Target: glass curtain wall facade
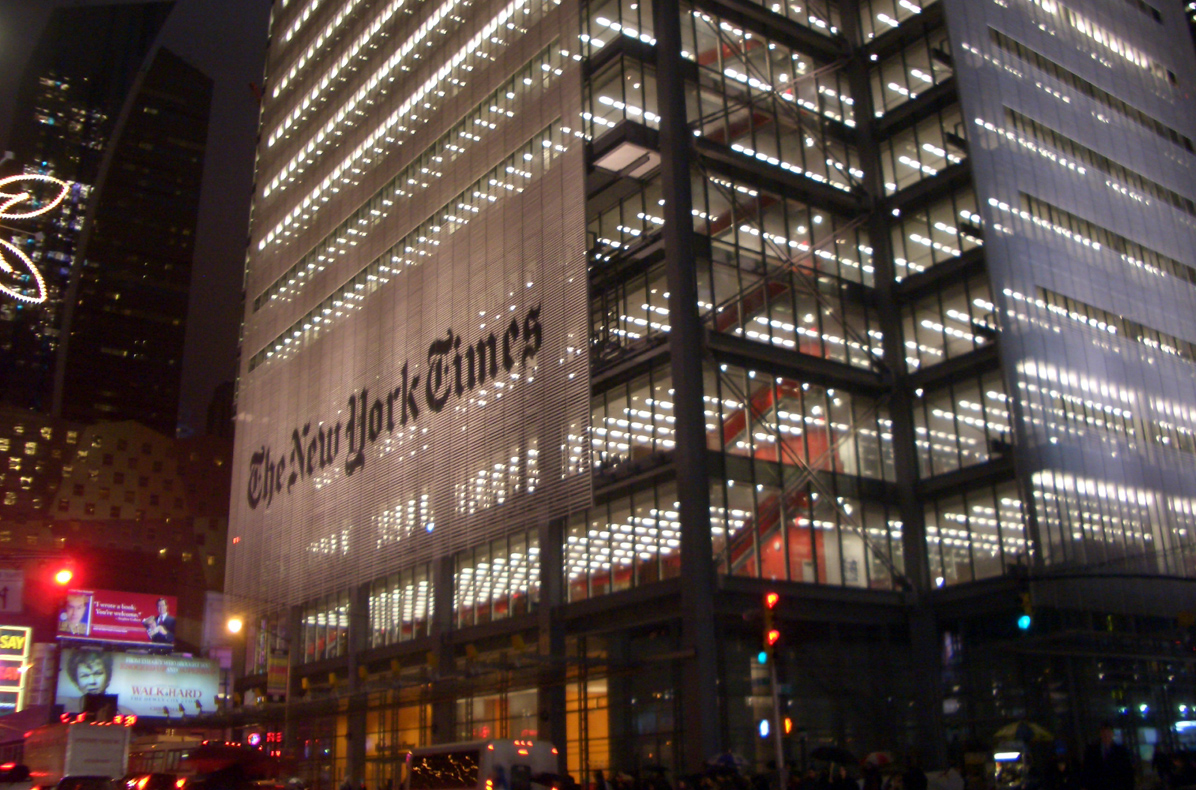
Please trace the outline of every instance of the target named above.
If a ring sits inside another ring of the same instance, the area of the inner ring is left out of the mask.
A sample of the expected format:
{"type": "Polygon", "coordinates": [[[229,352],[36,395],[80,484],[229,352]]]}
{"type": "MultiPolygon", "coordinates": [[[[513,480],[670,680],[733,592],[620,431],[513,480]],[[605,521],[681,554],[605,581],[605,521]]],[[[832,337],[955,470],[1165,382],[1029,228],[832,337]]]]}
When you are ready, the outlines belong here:
{"type": "MultiPolygon", "coordinates": [[[[659,765],[681,774],[728,748],[762,770],[776,752],[756,725],[772,711],[767,669],[757,663],[762,593],[780,592],[782,707],[798,728],[781,746],[794,765],[823,743],[863,753],[917,747],[930,767],[987,749],[1003,723],[1031,718],[1078,750],[1105,717],[1139,756],[1185,744],[1196,697],[1185,648],[1193,557],[1195,259],[1192,221],[1196,66],[1177,8],[1119,0],[876,0],[774,3],[745,0],[604,0],[518,5],[492,29],[488,4],[466,14],[425,4],[276,2],[252,241],[241,420],[259,422],[266,389],[311,374],[306,358],[349,348],[334,320],[401,281],[409,261],[450,268],[435,249],[453,222],[487,222],[507,195],[578,164],[557,195],[582,207],[562,218],[582,242],[586,298],[575,307],[582,332],[536,363],[536,378],[584,346],[585,414],[554,413],[556,423],[452,481],[449,497],[420,482],[418,470],[381,460],[369,509],[302,511],[303,539],[278,552],[230,543],[231,587],[290,629],[291,697],[243,714],[278,733],[317,783],[399,781],[405,748],[484,736],[551,738],[574,778],[659,765]],[[482,139],[530,105],[541,114],[507,149],[482,139]],[[373,107],[421,89],[436,132],[412,132],[421,104],[373,107]],[[398,65],[393,78],[350,64],[385,29],[374,58],[398,65]],[[357,150],[336,143],[356,123],[379,129],[357,150]],[[274,587],[249,572],[311,571],[274,587]],[[550,485],[560,506],[524,507],[550,485]],[[369,168],[385,154],[396,160],[383,177],[369,168]],[[454,195],[440,214],[424,194],[454,195]],[[413,535],[451,533],[422,549],[413,535]],[[1141,679],[1168,677],[1166,694],[1141,679]]],[[[323,463],[335,436],[298,420],[294,442],[270,461],[261,438],[239,447],[247,496],[286,502],[319,457],[315,487],[347,488],[349,472],[323,463]]],[[[278,511],[244,510],[244,535],[285,535],[278,511]]],[[[393,407],[383,399],[368,435],[409,404],[404,366],[393,407]]],[[[558,212],[545,203],[505,217],[523,233],[551,233],[527,211],[558,212]]],[[[366,393],[354,393],[338,418],[354,426],[366,393]]],[[[461,356],[458,388],[469,389],[477,358],[461,356]]],[[[241,687],[264,683],[261,663],[248,667],[241,687]]]]}

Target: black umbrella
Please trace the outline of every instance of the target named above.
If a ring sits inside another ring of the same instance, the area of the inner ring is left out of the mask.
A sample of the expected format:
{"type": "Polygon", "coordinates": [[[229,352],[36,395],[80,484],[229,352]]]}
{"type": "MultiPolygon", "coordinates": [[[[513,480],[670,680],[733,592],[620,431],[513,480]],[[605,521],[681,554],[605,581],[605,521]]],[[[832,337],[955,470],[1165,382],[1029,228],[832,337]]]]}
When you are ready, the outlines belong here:
{"type": "Polygon", "coordinates": [[[851,753],[845,749],[835,746],[824,745],[813,749],[810,753],[810,758],[816,760],[821,760],[842,765],[854,765],[858,763],[857,758],[851,753]]]}

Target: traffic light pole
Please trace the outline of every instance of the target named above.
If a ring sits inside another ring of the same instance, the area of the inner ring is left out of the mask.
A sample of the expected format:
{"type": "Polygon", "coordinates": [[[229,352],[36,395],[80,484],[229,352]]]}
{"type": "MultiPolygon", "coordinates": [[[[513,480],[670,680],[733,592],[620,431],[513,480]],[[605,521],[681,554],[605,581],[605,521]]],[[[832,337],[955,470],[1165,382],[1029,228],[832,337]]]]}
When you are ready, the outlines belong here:
{"type": "Polygon", "coordinates": [[[770,675],[773,712],[773,729],[778,781],[778,790],[787,790],[787,769],[785,765],[783,739],[785,734],[780,705],[780,693],[777,668],[777,662],[773,656],[768,662],[770,675]]]}

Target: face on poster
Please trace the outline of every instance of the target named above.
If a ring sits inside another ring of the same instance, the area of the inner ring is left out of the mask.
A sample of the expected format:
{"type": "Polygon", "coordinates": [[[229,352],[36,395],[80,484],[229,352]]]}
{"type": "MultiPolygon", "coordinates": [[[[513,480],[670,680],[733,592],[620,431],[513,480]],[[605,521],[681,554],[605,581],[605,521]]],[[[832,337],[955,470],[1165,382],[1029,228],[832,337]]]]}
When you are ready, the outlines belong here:
{"type": "Polygon", "coordinates": [[[64,649],[60,660],[56,699],[66,712],[79,713],[83,707],[82,697],[86,694],[116,694],[118,713],[154,717],[190,715],[216,710],[220,676],[218,661],[167,655],[122,653],[94,650],[64,649]]]}
{"type": "Polygon", "coordinates": [[[175,637],[177,602],[176,597],[103,590],[89,590],[73,589],[67,592],[59,617],[58,639],[83,639],[128,644],[148,644],[173,645],[175,637]]]}

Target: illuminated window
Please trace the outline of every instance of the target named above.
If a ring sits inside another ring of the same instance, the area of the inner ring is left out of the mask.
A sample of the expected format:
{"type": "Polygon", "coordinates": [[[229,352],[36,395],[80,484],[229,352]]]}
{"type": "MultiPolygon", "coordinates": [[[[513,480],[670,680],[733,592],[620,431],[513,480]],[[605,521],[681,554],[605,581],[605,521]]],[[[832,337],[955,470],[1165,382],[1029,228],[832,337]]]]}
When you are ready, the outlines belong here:
{"type": "Polygon", "coordinates": [[[44,439],[48,440],[52,439],[53,433],[53,429],[48,426],[40,428],[40,436],[44,439]]]}
{"type": "Polygon", "coordinates": [[[7,438],[0,438],[0,452],[5,452],[9,451],[10,447],[10,440],[7,438]]]}
{"type": "Polygon", "coordinates": [[[990,27],[990,38],[995,45],[1028,63],[1096,102],[1145,128],[1149,131],[1189,151],[1195,150],[1191,139],[1149,115],[1101,89],[1014,39],[990,27]]]}
{"type": "Polygon", "coordinates": [[[10,530],[4,530],[0,532],[0,543],[7,543],[12,541],[12,535],[10,530]]]}
{"type": "Polygon", "coordinates": [[[69,444],[76,444],[78,440],[78,431],[71,430],[67,431],[66,438],[66,442],[69,444]]]}
{"type": "Polygon", "coordinates": [[[16,505],[18,497],[16,492],[10,492],[5,492],[4,499],[4,505],[16,505]]]}
{"type": "Polygon", "coordinates": [[[167,549],[165,548],[160,548],[158,552],[159,557],[164,559],[167,555],[167,549]]]}
{"type": "Polygon", "coordinates": [[[9,470],[19,470],[21,467],[21,459],[17,458],[9,458],[9,470]]]}
{"type": "Polygon", "coordinates": [[[37,453],[38,446],[37,442],[26,442],[24,451],[26,456],[31,456],[37,453]]]}
{"type": "Polygon", "coordinates": [[[190,552],[182,552],[181,557],[183,562],[191,562],[193,558],[193,554],[190,552]]]}
{"type": "Polygon", "coordinates": [[[18,423],[13,426],[13,433],[19,436],[24,434],[25,430],[25,425],[18,423]]]}
{"type": "Polygon", "coordinates": [[[214,566],[216,563],[216,556],[209,554],[207,557],[207,562],[208,566],[214,566]]]}

